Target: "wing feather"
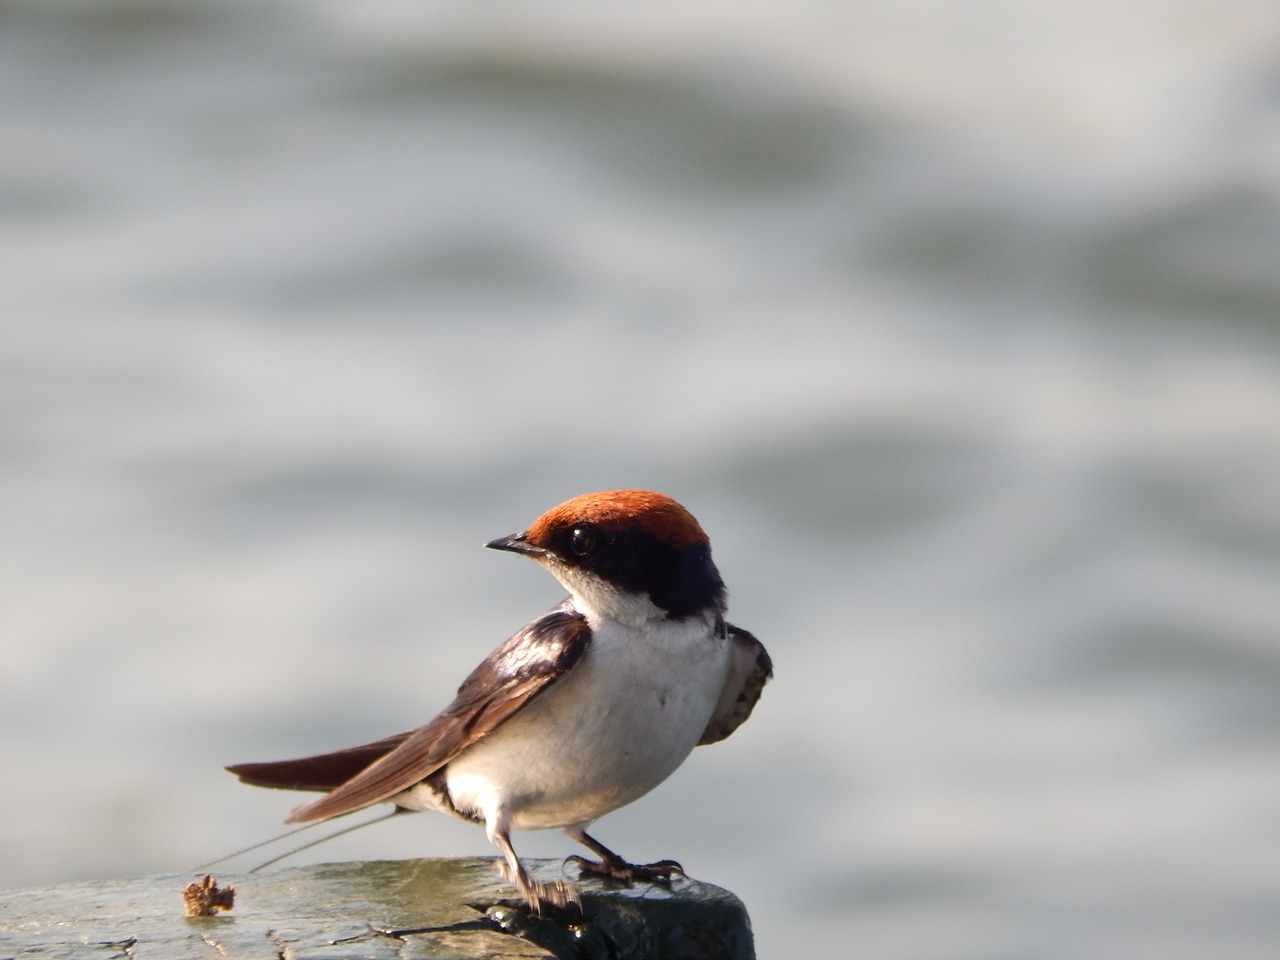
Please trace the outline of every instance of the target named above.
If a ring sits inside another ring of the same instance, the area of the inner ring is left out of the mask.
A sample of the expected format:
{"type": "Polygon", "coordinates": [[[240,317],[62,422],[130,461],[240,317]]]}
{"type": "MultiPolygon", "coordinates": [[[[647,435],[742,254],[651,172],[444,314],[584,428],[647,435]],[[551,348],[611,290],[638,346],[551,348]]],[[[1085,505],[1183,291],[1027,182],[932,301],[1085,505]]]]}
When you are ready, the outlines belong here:
{"type": "MultiPolygon", "coordinates": [[[[590,643],[591,631],[584,616],[567,600],[512,636],[495,650],[462,684],[454,701],[431,722],[408,733],[338,753],[280,764],[285,767],[364,751],[369,761],[331,789],[325,796],[293,810],[286,822],[316,821],[339,816],[385,800],[423,780],[494,729],[572,669],[580,661],[590,643]]],[[[272,764],[246,764],[228,769],[253,783],[263,783],[272,764]]]]}
{"type": "Polygon", "coordinates": [[[723,740],[735,731],[750,715],[772,673],[771,659],[760,641],[745,630],[726,623],[727,634],[733,645],[728,676],[712,717],[697,745],[706,745],[723,740]]]}

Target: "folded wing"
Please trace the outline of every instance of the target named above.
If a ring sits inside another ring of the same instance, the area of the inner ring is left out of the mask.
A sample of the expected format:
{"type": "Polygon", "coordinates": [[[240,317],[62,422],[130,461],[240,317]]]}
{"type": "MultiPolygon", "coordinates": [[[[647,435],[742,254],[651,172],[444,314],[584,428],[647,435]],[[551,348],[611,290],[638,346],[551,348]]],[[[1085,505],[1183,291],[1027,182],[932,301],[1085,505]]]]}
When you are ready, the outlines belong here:
{"type": "Polygon", "coordinates": [[[342,815],[388,799],[423,780],[494,729],[571,670],[579,662],[590,644],[591,632],[585,618],[567,600],[505,641],[463,682],[453,703],[424,727],[366,745],[319,756],[275,763],[243,764],[227,768],[247,782],[259,785],[328,790],[326,795],[293,811],[287,822],[315,821],[342,815]],[[337,774],[347,775],[334,783],[337,774]]]}
{"type": "Polygon", "coordinates": [[[734,732],[750,715],[766,683],[772,676],[772,662],[763,645],[749,632],[726,623],[727,635],[732,645],[729,671],[726,682],[711,719],[697,745],[704,745],[714,743],[724,739],[734,732]]]}

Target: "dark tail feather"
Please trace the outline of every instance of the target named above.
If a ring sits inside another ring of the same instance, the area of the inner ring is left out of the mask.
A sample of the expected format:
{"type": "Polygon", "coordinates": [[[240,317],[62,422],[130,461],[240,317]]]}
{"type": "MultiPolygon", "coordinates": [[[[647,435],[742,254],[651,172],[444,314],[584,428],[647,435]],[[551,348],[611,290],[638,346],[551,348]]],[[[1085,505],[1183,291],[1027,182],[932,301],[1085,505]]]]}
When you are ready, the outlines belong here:
{"type": "Polygon", "coordinates": [[[287,838],[315,826],[319,826],[320,820],[285,832],[224,855],[208,862],[192,868],[192,872],[202,872],[232,859],[254,851],[287,838]]]}
{"type": "MultiPolygon", "coordinates": [[[[398,807],[376,818],[353,824],[288,850],[252,868],[248,872],[253,873],[319,844],[400,814],[409,812],[398,807]]],[[[315,821],[253,844],[194,868],[192,872],[202,872],[213,866],[273,844],[320,825],[321,821],[315,821]]]]}
{"type": "MultiPolygon", "coordinates": [[[[371,825],[411,811],[396,807],[386,813],[372,819],[350,825],[298,846],[259,864],[247,872],[255,873],[280,861],[325,842],[371,825]]],[[[322,821],[315,821],[297,830],[317,825],[322,821]]]]}
{"type": "Polygon", "coordinates": [[[316,756],[282,761],[238,764],[225,768],[247,784],[271,788],[328,792],[355,776],[372,763],[393,750],[410,735],[406,732],[371,743],[316,756]]]}

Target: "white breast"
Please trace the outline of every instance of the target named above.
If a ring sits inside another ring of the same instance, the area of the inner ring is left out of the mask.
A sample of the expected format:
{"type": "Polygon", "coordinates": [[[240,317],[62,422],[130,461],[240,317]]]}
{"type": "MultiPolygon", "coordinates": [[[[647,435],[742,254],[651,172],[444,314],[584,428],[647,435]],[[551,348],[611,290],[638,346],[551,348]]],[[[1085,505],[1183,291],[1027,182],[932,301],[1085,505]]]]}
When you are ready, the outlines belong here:
{"type": "Polygon", "coordinates": [[[692,618],[685,622],[651,621],[641,626],[621,625],[612,620],[594,624],[590,648],[573,671],[484,739],[450,762],[444,772],[454,806],[483,816],[502,808],[514,829],[536,829],[585,824],[642,796],[670,775],[689,754],[706,728],[728,673],[728,642],[716,634],[710,619],[692,618]]]}

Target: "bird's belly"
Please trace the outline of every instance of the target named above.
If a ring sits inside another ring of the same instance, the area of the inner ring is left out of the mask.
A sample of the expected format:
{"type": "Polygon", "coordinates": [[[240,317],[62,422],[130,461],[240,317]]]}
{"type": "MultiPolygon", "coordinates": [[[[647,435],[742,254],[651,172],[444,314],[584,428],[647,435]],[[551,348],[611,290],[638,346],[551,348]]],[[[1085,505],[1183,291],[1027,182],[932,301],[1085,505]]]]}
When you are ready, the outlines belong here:
{"type": "Polygon", "coordinates": [[[668,644],[656,650],[644,643],[609,643],[610,638],[597,638],[591,651],[571,674],[531,702],[498,729],[450,762],[445,772],[450,797],[458,810],[482,815],[500,804],[514,829],[538,829],[586,823],[643,795],[669,776],[691,752],[707,726],[727,673],[726,644],[703,633],[693,642],[668,644]]]}

